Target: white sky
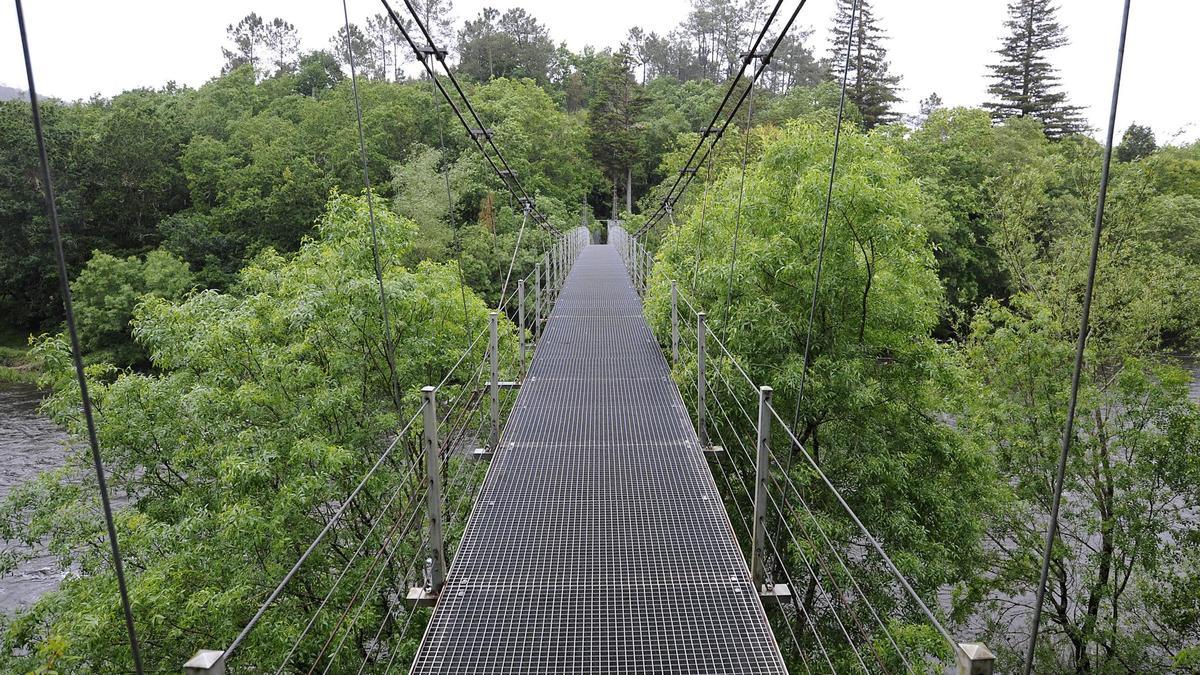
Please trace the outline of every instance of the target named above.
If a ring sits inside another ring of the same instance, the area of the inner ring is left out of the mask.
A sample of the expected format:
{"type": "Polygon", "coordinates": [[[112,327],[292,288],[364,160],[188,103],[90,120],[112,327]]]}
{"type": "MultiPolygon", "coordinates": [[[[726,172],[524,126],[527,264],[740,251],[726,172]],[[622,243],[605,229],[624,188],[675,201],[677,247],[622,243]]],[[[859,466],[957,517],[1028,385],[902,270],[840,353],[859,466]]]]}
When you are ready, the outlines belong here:
{"type": "MultiPolygon", "coordinates": [[[[44,94],[75,100],[97,93],[107,96],[138,86],[159,86],[170,80],[197,87],[220,70],[225,27],[253,10],[266,17],[280,16],[297,25],[305,48],[325,47],[342,20],[340,1],[250,0],[116,0],[24,0],[39,90],[44,94]]],[[[986,97],[986,66],[994,61],[1004,25],[1006,0],[874,0],[875,13],[890,38],[888,46],[894,71],[904,76],[902,112],[914,112],[920,99],[935,90],[948,105],[978,105],[986,97]]],[[[1193,0],[1138,0],[1132,10],[1117,134],[1132,121],[1151,125],[1161,143],[1176,138],[1176,142],[1200,139],[1200,90],[1192,70],[1199,61],[1195,29],[1200,23],[1200,3],[1193,0]]],[[[608,0],[584,3],[575,0],[456,0],[456,20],[474,16],[482,6],[523,6],[546,25],[557,42],[565,40],[571,48],[616,46],[632,24],[662,33],[671,29],[687,14],[688,0],[608,0]]],[[[1122,0],[1060,0],[1060,17],[1072,42],[1054,55],[1071,102],[1084,107],[1090,124],[1101,133],[1106,123],[1122,0]]],[[[26,89],[13,5],[0,2],[0,84],[26,89]]],[[[797,23],[817,29],[813,40],[820,55],[826,52],[826,29],[836,0],[809,0],[797,23]]],[[[381,5],[373,0],[349,0],[352,21],[381,11],[381,5]]]]}

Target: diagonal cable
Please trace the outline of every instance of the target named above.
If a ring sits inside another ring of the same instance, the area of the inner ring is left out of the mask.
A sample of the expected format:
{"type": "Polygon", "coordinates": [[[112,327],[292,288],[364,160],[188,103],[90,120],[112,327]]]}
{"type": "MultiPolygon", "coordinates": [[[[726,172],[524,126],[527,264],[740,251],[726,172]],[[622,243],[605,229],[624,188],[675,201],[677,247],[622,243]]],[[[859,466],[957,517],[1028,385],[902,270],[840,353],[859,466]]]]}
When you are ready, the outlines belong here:
{"type": "Polygon", "coordinates": [[[83,413],[108,537],[134,668],[139,675],[143,672],[139,641],[136,633],[133,616],[105,473],[82,356],[57,211],[42,123],[39,99],[36,88],[22,4],[21,0],[15,0],[15,4],[26,72],[34,128],[38,150],[42,185],[48,219],[50,223],[61,292],[76,378],[79,386],[83,413]]]}

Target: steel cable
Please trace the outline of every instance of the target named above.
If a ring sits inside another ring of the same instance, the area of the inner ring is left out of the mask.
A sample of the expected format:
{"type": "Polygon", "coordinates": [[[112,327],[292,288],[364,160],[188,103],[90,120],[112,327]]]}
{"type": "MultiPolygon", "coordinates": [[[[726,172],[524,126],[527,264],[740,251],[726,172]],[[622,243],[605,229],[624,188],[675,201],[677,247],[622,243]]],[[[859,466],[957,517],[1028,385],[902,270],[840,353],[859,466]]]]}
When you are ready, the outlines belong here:
{"type": "Polygon", "coordinates": [[[15,5],[26,73],[46,211],[50,226],[66,321],[76,379],[80,390],[81,403],[113,563],[132,658],[136,672],[140,675],[143,671],[139,641],[137,635],[107,483],[82,356],[57,211],[56,202],[43,129],[39,101],[33,71],[28,37],[21,0],[15,0],[15,5]]]}
{"type": "Polygon", "coordinates": [[[1054,543],[1057,532],[1062,493],[1064,488],[1066,467],[1073,438],[1073,429],[1086,345],[1090,324],[1090,313],[1097,273],[1098,261],[1112,152],[1131,1],[1124,1],[1102,168],[1100,185],[1092,231],[1087,278],[1081,313],[1080,325],[1073,364],[1068,410],[1061,438],[1061,446],[1053,489],[1053,496],[1033,614],[1030,620],[1030,637],[1023,664],[1023,674],[1029,675],[1032,671],[1054,543]]]}

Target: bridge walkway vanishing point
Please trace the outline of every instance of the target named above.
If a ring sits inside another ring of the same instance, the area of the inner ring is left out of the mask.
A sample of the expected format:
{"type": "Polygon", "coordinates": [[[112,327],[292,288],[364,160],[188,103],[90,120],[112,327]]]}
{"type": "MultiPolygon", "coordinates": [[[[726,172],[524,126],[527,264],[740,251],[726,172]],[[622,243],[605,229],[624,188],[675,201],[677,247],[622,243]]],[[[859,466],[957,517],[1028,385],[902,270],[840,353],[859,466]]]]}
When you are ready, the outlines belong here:
{"type": "Polygon", "coordinates": [[[610,245],[586,246],[571,270],[512,411],[412,668],[412,673],[784,673],[784,665],[693,426],[616,248],[610,245]]]}

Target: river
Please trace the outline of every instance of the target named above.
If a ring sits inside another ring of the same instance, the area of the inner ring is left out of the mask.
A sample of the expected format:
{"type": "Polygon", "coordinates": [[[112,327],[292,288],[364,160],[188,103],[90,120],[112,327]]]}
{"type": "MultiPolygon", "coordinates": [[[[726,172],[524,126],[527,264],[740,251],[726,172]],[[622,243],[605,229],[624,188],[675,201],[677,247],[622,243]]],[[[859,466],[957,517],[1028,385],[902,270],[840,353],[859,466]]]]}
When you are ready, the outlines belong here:
{"type": "MultiPolygon", "coordinates": [[[[66,437],[64,431],[38,411],[43,393],[31,385],[1,384],[0,389],[0,500],[5,499],[18,485],[43,471],[56,468],[64,462],[66,437]]],[[[51,556],[43,555],[24,562],[10,575],[0,576],[0,613],[9,613],[30,604],[47,591],[53,589],[62,577],[51,556]]]]}

